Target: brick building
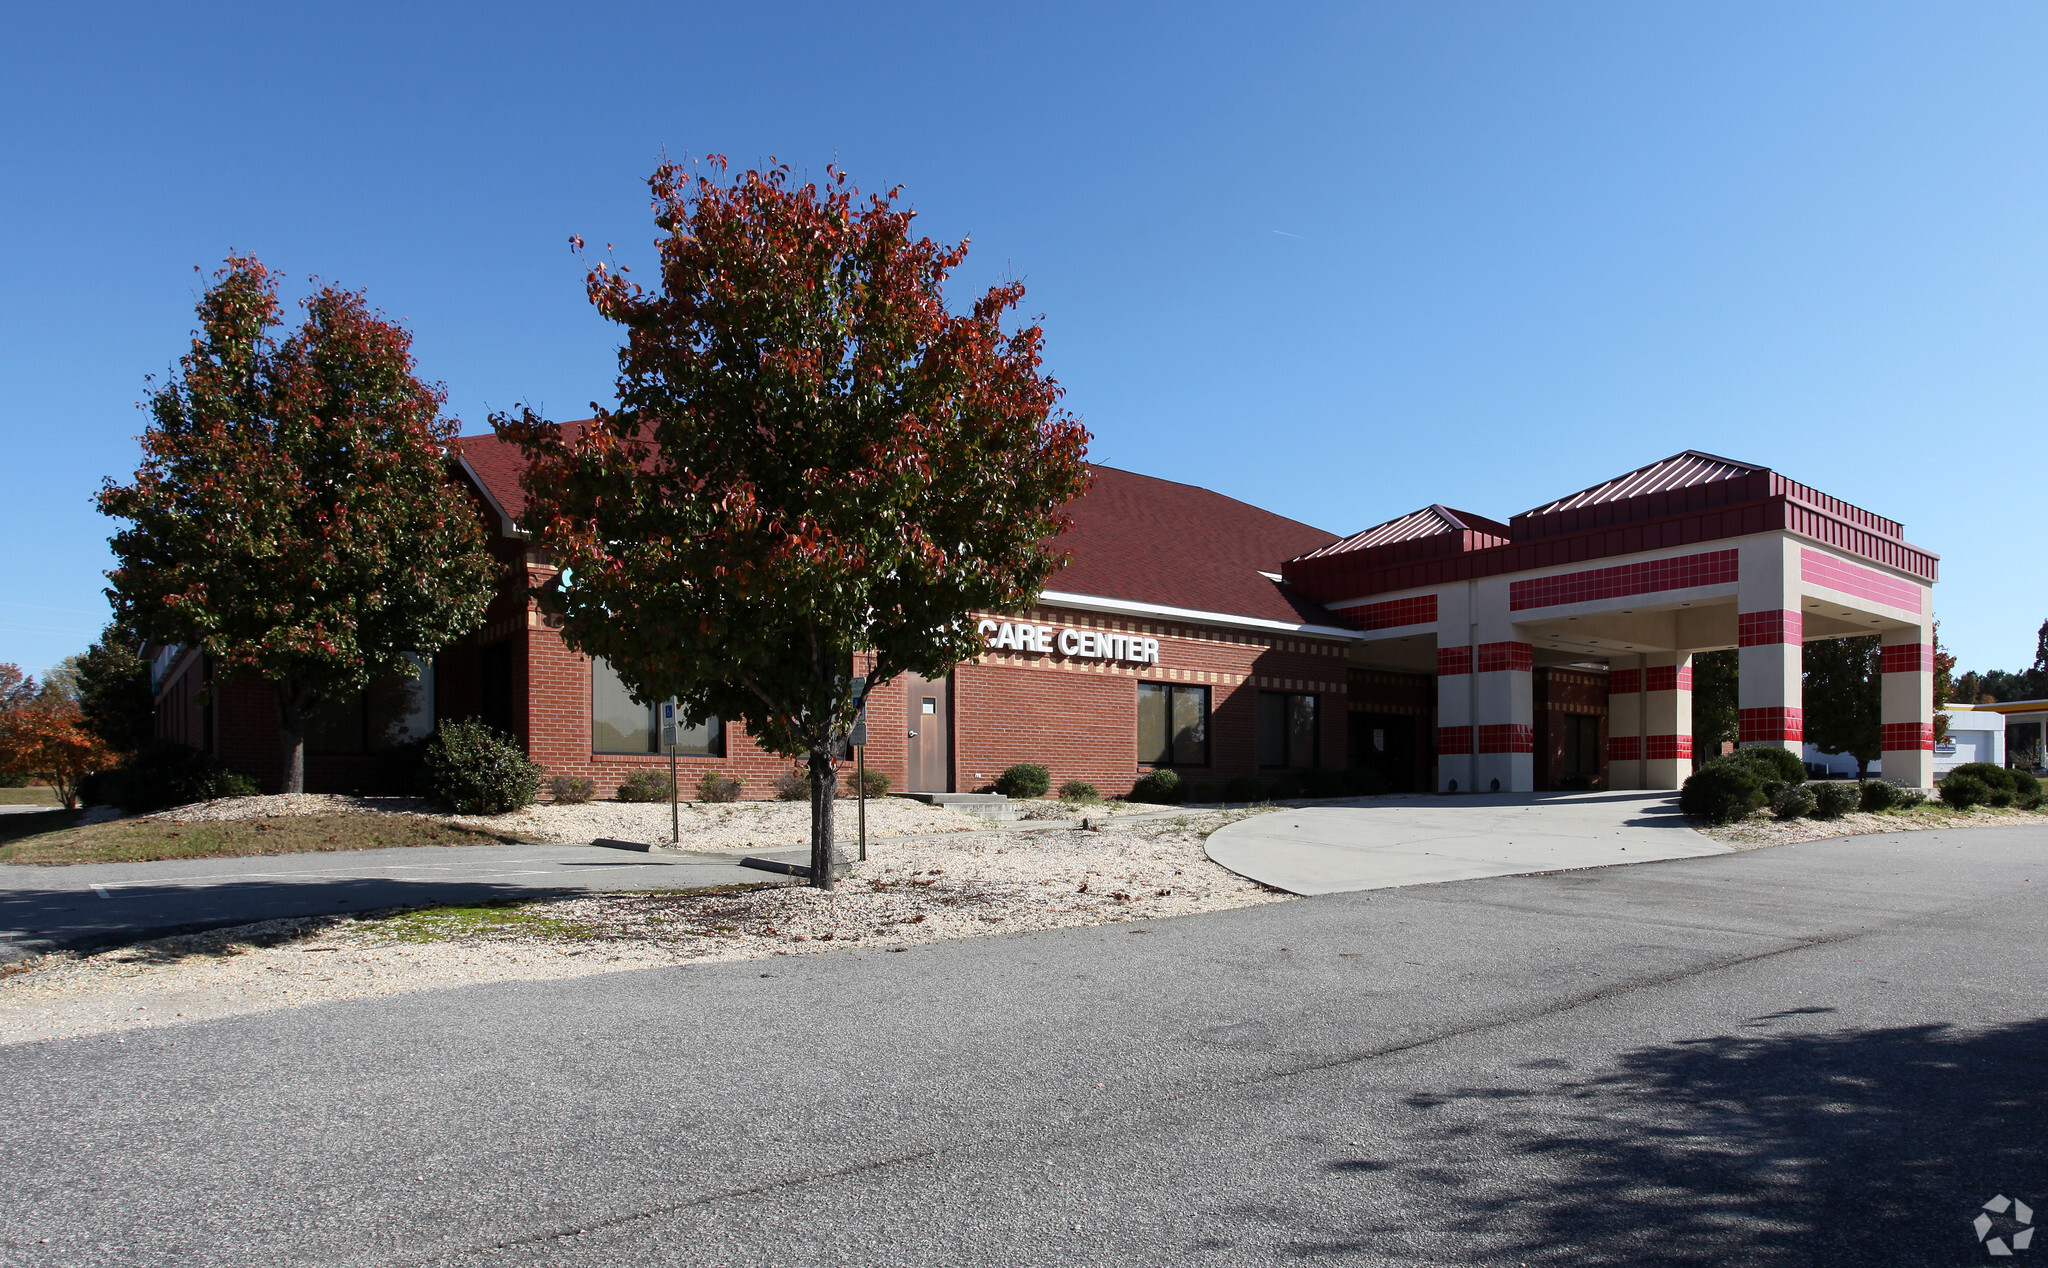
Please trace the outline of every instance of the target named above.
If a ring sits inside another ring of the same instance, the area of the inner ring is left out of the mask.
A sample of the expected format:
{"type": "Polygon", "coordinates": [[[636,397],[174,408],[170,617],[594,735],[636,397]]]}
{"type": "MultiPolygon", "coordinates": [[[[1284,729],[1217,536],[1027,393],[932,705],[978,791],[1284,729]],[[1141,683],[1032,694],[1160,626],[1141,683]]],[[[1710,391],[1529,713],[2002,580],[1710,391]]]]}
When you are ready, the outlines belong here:
{"type": "MultiPolygon", "coordinates": [[[[1740,645],[1744,741],[1799,746],[1798,648],[1803,639],[1884,634],[1886,773],[1925,785],[1931,776],[1931,594],[1936,558],[1903,542],[1900,526],[1758,467],[1687,452],[1502,522],[1434,505],[1345,539],[1197,487],[1098,466],[1092,489],[1071,507],[1070,562],[1031,611],[979,614],[988,652],[941,679],[899,678],[872,697],[866,761],[906,791],[976,791],[1012,762],[1034,761],[1114,795],[1160,765],[1199,783],[1352,766],[1375,769],[1395,791],[1676,786],[1690,769],[1691,653],[1740,645]]],[[[459,477],[473,493],[508,577],[479,630],[438,656],[416,684],[389,684],[327,712],[308,734],[308,788],[374,788],[381,749],[449,717],[479,717],[512,734],[549,773],[587,775],[609,790],[636,767],[663,766],[651,710],[634,702],[606,665],[570,651],[524,594],[553,571],[520,528],[519,455],[491,437],[461,441],[459,477]]],[[[156,658],[160,733],[205,748],[273,787],[282,772],[274,709],[260,683],[212,684],[205,657],[171,648],[156,658]]],[[[757,749],[737,723],[712,724],[685,738],[684,786],[706,768],[739,775],[757,797],[792,763],[757,749]]]]}

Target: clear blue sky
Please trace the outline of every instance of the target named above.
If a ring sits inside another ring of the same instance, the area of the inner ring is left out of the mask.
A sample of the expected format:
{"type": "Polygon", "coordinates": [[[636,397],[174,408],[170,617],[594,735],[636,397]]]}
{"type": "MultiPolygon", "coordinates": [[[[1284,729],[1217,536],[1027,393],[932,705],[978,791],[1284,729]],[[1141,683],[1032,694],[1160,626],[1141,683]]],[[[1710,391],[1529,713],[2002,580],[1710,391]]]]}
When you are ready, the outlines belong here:
{"type": "Polygon", "coordinates": [[[1212,488],[1335,531],[1352,531],[1435,500],[1502,517],[1686,447],[1759,462],[1906,523],[1909,539],[1942,554],[1942,634],[1967,668],[2023,667],[2048,606],[2041,514],[2048,284],[2048,9],[2039,5],[1410,3],[1355,6],[767,6],[12,6],[0,64],[4,308],[0,308],[0,657],[36,670],[85,645],[103,621],[107,531],[89,500],[102,478],[132,473],[143,383],[184,349],[201,280],[231,247],[358,288],[413,327],[420,364],[470,430],[521,399],[566,418],[611,392],[613,332],[587,308],[569,234],[652,259],[644,179],[660,153],[784,159],[816,173],[835,159],[869,187],[903,183],[929,234],[974,240],[958,296],[1014,271],[1049,330],[1049,365],[1094,433],[1096,460],[1212,488]]]}

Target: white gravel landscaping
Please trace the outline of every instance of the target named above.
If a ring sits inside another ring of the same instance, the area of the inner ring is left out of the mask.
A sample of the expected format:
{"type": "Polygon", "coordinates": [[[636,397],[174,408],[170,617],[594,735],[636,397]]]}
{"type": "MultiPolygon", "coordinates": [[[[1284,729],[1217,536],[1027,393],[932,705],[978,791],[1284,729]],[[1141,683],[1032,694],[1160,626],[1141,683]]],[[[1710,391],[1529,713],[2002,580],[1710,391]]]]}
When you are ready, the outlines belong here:
{"type": "MultiPolygon", "coordinates": [[[[501,816],[440,815],[432,804],[416,798],[354,796],[331,794],[297,794],[232,798],[172,808],[140,817],[171,822],[223,821],[348,812],[427,814],[461,826],[472,826],[546,843],[586,843],[602,836],[672,847],[670,804],[597,801],[576,805],[541,803],[501,816]]],[[[681,808],[681,849],[710,852],[737,852],[804,845],[809,842],[810,810],[808,802],[749,801],[728,803],[685,803],[681,808]]],[[[867,803],[869,837],[978,831],[986,828],[987,821],[954,810],[901,798],[876,798],[867,803]]],[[[856,831],[857,801],[836,802],[837,836],[851,841],[856,831]]]]}
{"type": "Polygon", "coordinates": [[[883,953],[945,939],[1108,923],[1139,922],[1289,899],[1213,864],[1201,850],[1205,834],[1246,811],[1109,825],[1101,830],[979,831],[900,841],[874,848],[830,896],[806,887],[777,885],[716,893],[607,893],[501,907],[410,913],[388,918],[340,917],[277,921],[85,955],[53,955],[0,970],[0,1045],[167,1025],[310,1004],[493,981],[549,979],[686,963],[836,952],[883,953]]]}

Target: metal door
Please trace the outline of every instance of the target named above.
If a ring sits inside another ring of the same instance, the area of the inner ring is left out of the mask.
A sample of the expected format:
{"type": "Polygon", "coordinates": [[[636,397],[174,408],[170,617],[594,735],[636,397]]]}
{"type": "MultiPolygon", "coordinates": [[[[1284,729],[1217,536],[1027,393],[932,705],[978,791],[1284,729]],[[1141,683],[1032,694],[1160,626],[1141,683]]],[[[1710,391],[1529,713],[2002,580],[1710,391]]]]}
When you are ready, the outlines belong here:
{"type": "Polygon", "coordinates": [[[907,792],[951,792],[949,678],[928,679],[913,673],[903,675],[907,702],[907,792]]]}

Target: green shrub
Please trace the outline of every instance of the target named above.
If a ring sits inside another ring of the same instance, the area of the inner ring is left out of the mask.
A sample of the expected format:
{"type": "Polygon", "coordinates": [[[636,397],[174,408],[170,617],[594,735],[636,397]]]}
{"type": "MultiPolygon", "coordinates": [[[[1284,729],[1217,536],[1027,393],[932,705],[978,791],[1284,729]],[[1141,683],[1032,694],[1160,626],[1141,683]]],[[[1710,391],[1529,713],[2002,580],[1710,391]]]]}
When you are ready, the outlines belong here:
{"type": "Polygon", "coordinates": [[[807,775],[791,770],[778,773],[773,781],[773,788],[776,798],[783,801],[807,801],[811,793],[807,775]]]}
{"type": "Polygon", "coordinates": [[[1984,780],[1973,775],[1965,773],[1952,772],[1943,780],[1940,790],[1941,800],[1950,807],[1959,810],[1967,810],[1988,800],[1992,791],[1984,780]]]}
{"type": "Polygon", "coordinates": [[[1127,800],[1140,803],[1170,805],[1179,803],[1184,800],[1188,790],[1179,774],[1169,769],[1156,769],[1140,777],[1135,784],[1127,800]]]}
{"type": "Polygon", "coordinates": [[[743,779],[714,770],[706,770],[700,778],[696,787],[696,800],[707,803],[726,803],[735,802],[740,799],[744,783],[743,779]]]}
{"type": "Polygon", "coordinates": [[[2031,810],[2040,805],[2042,795],[2040,781],[2029,772],[2009,769],[1989,763],[1975,762],[1960,765],[1952,769],[1946,779],[1962,775],[1981,781],[1989,791],[1984,802],[1995,807],[2017,806],[2031,810]]]}
{"type": "Polygon", "coordinates": [[[2013,792],[2015,787],[2012,777],[2015,773],[2002,766],[1985,762],[1972,762],[1955,766],[1944,779],[1964,775],[1981,781],[1989,790],[2013,792]]]}
{"type": "Polygon", "coordinates": [[[1801,785],[1787,785],[1773,797],[1770,804],[1772,812],[1779,820],[1792,820],[1810,815],[1816,810],[1817,800],[1815,793],[1801,785]]]}
{"type": "Polygon", "coordinates": [[[1788,785],[1803,784],[1806,779],[1805,767],[1799,756],[1787,749],[1773,745],[1754,745],[1737,749],[1734,753],[1713,759],[1717,761],[1733,760],[1751,764],[1759,768],[1763,779],[1774,779],[1788,785]]]}
{"type": "Polygon", "coordinates": [[[1716,824],[1725,824],[1742,818],[1764,803],[1763,782],[1754,763],[1735,759],[1735,754],[1710,760],[1694,772],[1682,785],[1679,799],[1681,811],[1688,816],[1716,824]]]}
{"type": "Polygon", "coordinates": [[[542,768],[531,761],[512,739],[475,720],[441,724],[421,757],[424,792],[465,814],[502,814],[531,804],[539,790],[542,768]]]}
{"type": "Polygon", "coordinates": [[[561,775],[555,775],[549,779],[549,788],[553,801],[558,804],[574,805],[587,803],[595,797],[596,787],[594,781],[586,777],[561,775]]]}
{"type": "Polygon", "coordinates": [[[1058,793],[1059,799],[1065,802],[1082,803],[1095,803],[1101,800],[1099,790],[1091,783],[1077,779],[1064,782],[1060,787],[1058,793]]]}
{"type": "Polygon", "coordinates": [[[886,795],[891,785],[890,777],[884,772],[876,769],[867,769],[864,773],[849,777],[849,786],[854,788],[856,792],[864,790],[867,797],[878,798],[886,795]]]}
{"type": "Polygon", "coordinates": [[[1245,774],[1234,777],[1224,786],[1222,799],[1226,802],[1240,802],[1248,804],[1266,800],[1266,784],[1256,775],[1245,774]]]}
{"type": "Polygon", "coordinates": [[[675,791],[675,786],[669,774],[663,770],[647,768],[633,771],[617,788],[616,797],[620,802],[649,803],[670,801],[675,791]]]}
{"type": "Polygon", "coordinates": [[[1882,780],[1868,780],[1860,786],[1860,810],[1874,813],[1889,810],[1900,804],[1897,786],[1882,780]]]}
{"type": "Polygon", "coordinates": [[[1842,781],[1821,781],[1808,786],[1814,797],[1815,805],[1812,813],[1814,818],[1824,820],[1840,819],[1844,814],[1857,809],[1860,803],[1860,791],[1856,784],[1842,781]]]}
{"type": "Polygon", "coordinates": [[[1917,788],[1894,785],[1894,809],[1910,809],[1923,805],[1928,799],[1927,792],[1917,788]]]}
{"type": "Polygon", "coordinates": [[[1017,763],[1002,772],[994,782],[995,791],[1007,797],[1018,799],[1033,799],[1045,796],[1051,786],[1051,773],[1045,766],[1034,763],[1017,763]]]}
{"type": "Polygon", "coordinates": [[[260,791],[253,779],[233,772],[223,763],[197,749],[173,741],[157,739],[116,767],[90,776],[80,784],[81,803],[113,805],[128,813],[146,813],[170,807],[225,798],[257,795],[260,791]]]}

